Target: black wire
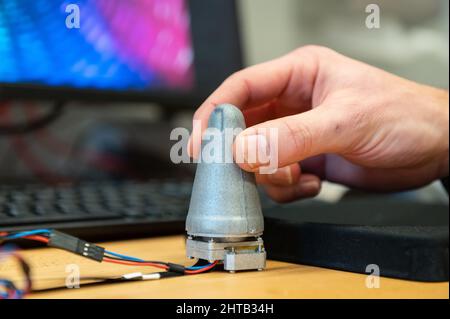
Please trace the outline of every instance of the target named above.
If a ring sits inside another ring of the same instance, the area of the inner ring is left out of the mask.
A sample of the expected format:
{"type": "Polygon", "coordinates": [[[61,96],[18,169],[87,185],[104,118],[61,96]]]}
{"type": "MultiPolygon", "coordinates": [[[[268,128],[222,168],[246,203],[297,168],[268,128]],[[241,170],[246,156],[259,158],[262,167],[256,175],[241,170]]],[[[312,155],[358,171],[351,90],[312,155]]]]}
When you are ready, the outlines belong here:
{"type": "MultiPolygon", "coordinates": [[[[87,283],[80,283],[80,288],[88,286],[99,286],[109,284],[121,283],[132,282],[147,281],[140,278],[129,278],[129,279],[121,277],[106,278],[102,277],[84,277],[79,280],[95,280],[87,283]]],[[[72,289],[65,286],[57,286],[53,287],[38,289],[32,289],[30,293],[41,293],[66,289],[72,289]]],[[[161,278],[156,280],[164,279],[181,276],[183,275],[178,273],[172,272],[159,272],[161,278]]]]}
{"type": "Polygon", "coordinates": [[[26,134],[40,129],[48,125],[60,117],[63,112],[64,106],[64,102],[59,101],[54,104],[49,112],[39,118],[26,123],[22,123],[7,125],[0,125],[0,135],[15,135],[26,134]]]}
{"type": "MultiPolygon", "coordinates": [[[[102,278],[98,278],[92,277],[94,278],[82,278],[82,280],[96,280],[96,281],[85,283],[80,283],[80,288],[87,286],[96,286],[115,283],[122,283],[134,281],[140,281],[136,279],[113,278],[108,278],[106,279],[102,278]]],[[[31,293],[41,293],[60,290],[67,289],[72,289],[65,286],[56,286],[58,287],[53,287],[38,289],[33,289],[32,288],[31,293]]]]}
{"type": "MultiPolygon", "coordinates": [[[[9,236],[11,236],[20,233],[28,231],[29,230],[22,230],[18,231],[6,232],[6,235],[0,236],[0,239],[5,239],[9,236]]],[[[46,233],[41,233],[43,234],[37,234],[34,236],[47,237],[45,238],[50,238],[50,235],[46,233]]],[[[19,238],[14,238],[17,239],[26,239],[23,237],[17,237],[19,238]]]]}
{"type": "Polygon", "coordinates": [[[10,294],[18,292],[19,290],[14,283],[10,280],[1,278],[1,280],[6,291],[6,293],[9,297],[10,294]]]}
{"type": "Polygon", "coordinates": [[[197,261],[192,267],[202,266],[206,266],[206,265],[210,264],[210,262],[206,260],[202,259],[198,259],[197,261]]]}
{"type": "MultiPolygon", "coordinates": [[[[163,265],[165,266],[169,266],[169,263],[160,261],[148,260],[144,260],[140,261],[136,260],[125,259],[112,256],[106,253],[104,257],[115,260],[119,261],[123,261],[139,263],[151,263],[163,265]]],[[[4,236],[0,236],[0,244],[1,246],[3,240],[7,240],[7,237],[15,234],[23,232],[24,231],[15,231],[17,232],[12,232],[6,233],[8,234],[4,236]]],[[[49,238],[51,237],[47,234],[39,234],[39,236],[49,238]]],[[[23,238],[19,237],[13,240],[27,240],[27,238],[23,238]]]]}
{"type": "MultiPolygon", "coordinates": [[[[15,257],[20,266],[21,271],[25,279],[26,283],[26,289],[22,292],[29,293],[32,289],[32,284],[33,284],[31,276],[31,270],[30,266],[21,256],[17,255],[13,255],[11,256],[15,257]]],[[[17,292],[21,291],[21,290],[17,288],[13,282],[7,279],[0,278],[6,285],[6,289],[9,291],[13,291],[17,292]]]]}

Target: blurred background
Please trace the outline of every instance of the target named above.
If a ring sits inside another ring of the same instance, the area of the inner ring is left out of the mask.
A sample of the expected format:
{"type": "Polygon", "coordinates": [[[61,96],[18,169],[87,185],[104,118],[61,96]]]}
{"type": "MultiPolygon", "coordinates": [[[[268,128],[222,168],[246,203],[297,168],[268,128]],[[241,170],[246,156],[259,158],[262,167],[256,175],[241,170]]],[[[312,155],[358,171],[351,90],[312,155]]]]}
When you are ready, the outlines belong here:
{"type": "Polygon", "coordinates": [[[417,0],[382,1],[360,0],[285,0],[277,1],[263,0],[259,1],[247,0],[238,1],[241,12],[241,22],[244,42],[245,62],[250,65],[274,58],[305,44],[317,44],[327,46],[343,54],[369,63],[406,78],[439,87],[448,88],[449,67],[448,69],[449,2],[444,0],[421,1],[417,0]],[[367,14],[365,10],[368,4],[377,4],[380,9],[380,29],[368,29],[365,24],[367,14]]]}
{"type": "MultiPolygon", "coordinates": [[[[251,65],[275,58],[305,44],[324,45],[351,57],[374,65],[408,79],[448,89],[449,69],[449,2],[445,0],[399,0],[395,1],[381,0],[237,0],[238,18],[244,66],[251,65]],[[368,29],[365,24],[367,14],[365,10],[370,2],[380,6],[380,29],[368,29]]],[[[26,135],[0,136],[0,182],[5,183],[15,183],[19,180],[42,181],[46,183],[103,178],[151,178],[168,175],[192,177],[192,166],[174,166],[168,159],[171,143],[169,136],[171,128],[180,126],[190,128],[195,104],[168,114],[164,107],[153,101],[126,102],[109,102],[106,109],[104,103],[67,101],[62,115],[49,126],[26,135]]],[[[35,114],[43,113],[52,106],[53,101],[7,100],[8,118],[18,122],[32,118],[35,114]]],[[[399,195],[434,202],[449,202],[439,182],[420,190],[399,195]]],[[[332,201],[341,198],[346,188],[326,183],[319,198],[332,201]]],[[[171,83],[179,87],[188,87],[192,70],[176,75],[171,83]]],[[[0,123],[6,119],[4,111],[0,110],[0,123]]],[[[222,56],[216,56],[215,63],[220,64],[222,56]]]]}
{"type": "MultiPolygon", "coordinates": [[[[271,1],[267,0],[256,1],[252,0],[239,0],[238,4],[240,9],[245,63],[251,65],[278,57],[302,45],[315,44],[329,47],[345,55],[368,63],[414,81],[442,88],[449,89],[449,2],[444,0],[421,1],[417,0],[380,1],[366,0],[292,0],[271,1]],[[377,4],[380,9],[380,29],[368,29],[365,24],[367,14],[365,10],[368,4],[377,4]]],[[[403,195],[426,201],[449,201],[438,182],[417,192],[409,192],[403,195]]],[[[326,182],[319,198],[323,199],[340,198],[347,189],[326,182]]]]}

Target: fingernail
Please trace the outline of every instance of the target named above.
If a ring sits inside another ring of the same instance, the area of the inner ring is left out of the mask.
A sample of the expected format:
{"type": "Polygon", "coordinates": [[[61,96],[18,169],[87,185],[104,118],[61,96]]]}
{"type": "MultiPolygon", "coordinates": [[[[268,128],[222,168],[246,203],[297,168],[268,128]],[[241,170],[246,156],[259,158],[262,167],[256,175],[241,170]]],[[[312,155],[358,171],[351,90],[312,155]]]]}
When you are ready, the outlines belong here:
{"type": "Polygon", "coordinates": [[[318,189],[320,189],[320,183],[318,180],[314,179],[315,180],[310,180],[302,181],[299,183],[299,187],[303,193],[304,192],[308,193],[311,192],[317,192],[318,189]]]}
{"type": "Polygon", "coordinates": [[[287,167],[283,167],[278,169],[275,173],[271,174],[268,175],[268,179],[275,184],[282,185],[291,185],[293,184],[293,180],[291,168],[288,165],[287,167]]]}
{"type": "Polygon", "coordinates": [[[270,154],[269,145],[265,136],[257,134],[259,135],[248,135],[243,137],[239,139],[241,144],[240,146],[240,150],[242,153],[244,162],[252,169],[256,169],[263,164],[266,164],[261,162],[263,156],[268,156],[265,154],[270,154]]]}

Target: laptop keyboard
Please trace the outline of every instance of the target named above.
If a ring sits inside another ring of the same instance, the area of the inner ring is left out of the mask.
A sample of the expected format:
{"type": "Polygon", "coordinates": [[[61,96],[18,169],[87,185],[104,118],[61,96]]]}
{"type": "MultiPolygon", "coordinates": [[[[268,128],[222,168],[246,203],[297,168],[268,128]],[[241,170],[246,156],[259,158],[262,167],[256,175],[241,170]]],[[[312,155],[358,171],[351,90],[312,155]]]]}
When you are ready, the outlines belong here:
{"type": "Polygon", "coordinates": [[[38,185],[30,185],[18,187],[12,186],[0,186],[0,230],[7,230],[42,227],[42,226],[65,229],[75,222],[84,222],[84,226],[96,222],[97,227],[103,222],[107,224],[118,224],[143,223],[152,224],[156,227],[159,222],[184,221],[187,214],[192,182],[162,181],[152,181],[143,183],[131,182],[113,183],[109,182],[87,183],[74,186],[43,187],[38,185]]]}

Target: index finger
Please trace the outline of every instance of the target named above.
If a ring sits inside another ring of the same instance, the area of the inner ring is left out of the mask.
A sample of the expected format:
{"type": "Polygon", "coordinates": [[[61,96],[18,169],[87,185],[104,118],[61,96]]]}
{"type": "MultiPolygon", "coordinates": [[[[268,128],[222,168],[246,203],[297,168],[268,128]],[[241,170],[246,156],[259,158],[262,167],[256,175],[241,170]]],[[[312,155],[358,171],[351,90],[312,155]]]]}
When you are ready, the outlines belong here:
{"type": "Polygon", "coordinates": [[[285,56],[280,58],[253,66],[242,70],[235,73],[225,80],[202,104],[195,113],[193,118],[194,122],[199,121],[200,125],[194,125],[189,144],[188,150],[191,156],[196,157],[200,149],[201,137],[203,132],[207,127],[207,123],[212,110],[218,105],[225,103],[233,104],[242,110],[263,104],[276,98],[284,91],[288,84],[292,68],[292,58],[285,56]]]}

